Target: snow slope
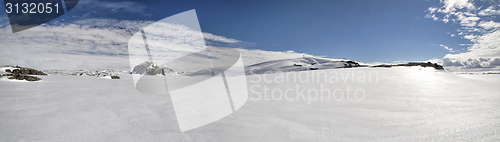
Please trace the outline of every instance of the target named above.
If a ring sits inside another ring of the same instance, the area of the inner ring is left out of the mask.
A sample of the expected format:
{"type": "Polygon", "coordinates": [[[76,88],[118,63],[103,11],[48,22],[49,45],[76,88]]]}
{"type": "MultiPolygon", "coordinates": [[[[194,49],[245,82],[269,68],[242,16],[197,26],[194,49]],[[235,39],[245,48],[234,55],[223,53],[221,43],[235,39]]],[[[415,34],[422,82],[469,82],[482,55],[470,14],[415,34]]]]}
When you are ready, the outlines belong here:
{"type": "MultiPolygon", "coordinates": [[[[345,59],[333,59],[317,57],[300,57],[302,58],[280,59],[262,62],[245,66],[245,71],[247,75],[258,74],[270,73],[279,72],[289,72],[304,71],[311,70],[311,68],[318,70],[333,69],[340,68],[344,67],[348,65],[347,61],[352,61],[345,59]]],[[[196,72],[183,74],[189,76],[207,75],[211,75],[212,69],[204,69],[196,72]]]]}
{"type": "Polygon", "coordinates": [[[317,57],[302,57],[304,58],[299,58],[285,59],[263,62],[247,66],[245,69],[247,74],[263,74],[267,72],[280,72],[301,71],[305,71],[310,70],[313,68],[320,70],[328,69],[332,69],[344,67],[347,65],[346,61],[351,61],[346,59],[333,59],[317,57]]]}
{"type": "MultiPolygon", "coordinates": [[[[393,68],[350,68],[292,72],[283,82],[281,73],[251,75],[247,76],[249,95],[249,99],[243,107],[227,117],[196,129],[180,133],[170,99],[167,95],[153,95],[143,94],[135,90],[131,75],[123,74],[119,80],[107,80],[90,77],[66,76],[40,76],[43,80],[39,82],[31,82],[23,83],[0,81],[0,141],[500,141],[500,112],[499,75],[478,76],[470,75],[457,75],[428,68],[397,67],[393,68]],[[341,99],[327,100],[329,95],[320,95],[315,99],[314,90],[344,90],[345,96],[341,99]],[[364,98],[352,96],[359,88],[364,91],[364,98]],[[279,99],[279,91],[284,92],[291,90],[279,99]],[[333,135],[325,135],[322,130],[331,131],[333,135]],[[334,135],[343,133],[347,136],[338,138],[334,135]],[[293,80],[293,76],[310,78],[293,80]],[[362,133],[357,135],[350,135],[352,131],[362,133]],[[350,93],[346,92],[348,87],[352,89],[350,93]],[[283,97],[293,98],[288,100],[283,97]]],[[[289,63],[304,61],[300,59],[289,63]]]]}

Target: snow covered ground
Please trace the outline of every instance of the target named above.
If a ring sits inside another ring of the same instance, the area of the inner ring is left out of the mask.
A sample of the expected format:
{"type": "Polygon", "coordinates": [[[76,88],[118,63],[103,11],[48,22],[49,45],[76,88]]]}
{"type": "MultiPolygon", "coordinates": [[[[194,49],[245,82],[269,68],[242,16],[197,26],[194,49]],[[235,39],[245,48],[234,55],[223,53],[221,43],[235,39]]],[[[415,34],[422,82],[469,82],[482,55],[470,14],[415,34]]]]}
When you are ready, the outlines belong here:
{"type": "Polygon", "coordinates": [[[308,71],[301,71],[267,74],[247,75],[249,98],[245,105],[232,114],[220,120],[192,130],[180,133],[169,95],[150,95],[141,93],[136,90],[131,75],[122,73],[119,80],[110,80],[93,77],[52,75],[48,76],[38,76],[43,80],[35,82],[15,82],[7,80],[3,77],[0,81],[0,141],[500,141],[500,99],[498,83],[500,79],[500,75],[474,75],[464,74],[458,75],[442,71],[436,71],[432,68],[411,67],[377,68],[355,68],[331,69],[308,71]]]}

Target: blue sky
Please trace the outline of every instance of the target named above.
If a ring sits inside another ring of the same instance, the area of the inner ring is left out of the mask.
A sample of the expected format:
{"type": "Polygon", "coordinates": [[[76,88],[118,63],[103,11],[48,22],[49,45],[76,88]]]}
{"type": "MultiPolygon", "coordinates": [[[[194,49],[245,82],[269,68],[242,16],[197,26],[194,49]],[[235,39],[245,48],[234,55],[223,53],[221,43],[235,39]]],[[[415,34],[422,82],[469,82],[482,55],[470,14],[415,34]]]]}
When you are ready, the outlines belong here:
{"type": "Polygon", "coordinates": [[[292,50],[299,53],[304,53],[332,58],[345,58],[365,62],[425,61],[431,59],[443,59],[443,64],[465,68],[474,68],[500,66],[500,40],[494,40],[500,33],[500,3],[496,0],[402,0],[349,0],[341,1],[321,0],[307,1],[303,0],[263,1],[258,0],[246,1],[239,0],[235,1],[224,0],[220,1],[130,1],[100,0],[81,0],[75,9],[48,24],[61,23],[71,23],[75,21],[92,21],[91,19],[109,19],[121,21],[156,21],[188,10],[195,9],[203,32],[238,40],[247,44],[232,44],[233,47],[274,51],[285,51],[292,50]]]}
{"type": "Polygon", "coordinates": [[[158,20],[191,9],[196,9],[202,30],[206,32],[253,43],[249,48],[277,51],[284,51],[289,50],[334,58],[345,58],[368,62],[408,61],[425,60],[433,58],[441,58],[450,52],[439,45],[445,45],[461,51],[467,51],[459,44],[470,44],[469,40],[450,36],[451,33],[455,33],[461,25],[433,21],[425,16],[429,7],[439,6],[439,1],[405,1],[395,0],[373,1],[360,0],[340,1],[300,1],[219,1],[215,2],[195,1],[184,2],[156,1],[141,2],[145,8],[143,13],[132,14],[125,12],[101,12],[85,18],[112,18],[122,20],[158,20]]]}

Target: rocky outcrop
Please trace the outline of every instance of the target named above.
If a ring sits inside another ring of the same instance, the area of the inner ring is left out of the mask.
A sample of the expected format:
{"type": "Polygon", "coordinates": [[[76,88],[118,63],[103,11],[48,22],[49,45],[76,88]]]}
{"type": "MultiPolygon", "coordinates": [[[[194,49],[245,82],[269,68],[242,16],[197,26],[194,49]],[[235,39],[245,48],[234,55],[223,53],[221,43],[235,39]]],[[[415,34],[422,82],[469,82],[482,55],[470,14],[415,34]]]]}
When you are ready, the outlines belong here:
{"type": "Polygon", "coordinates": [[[358,63],[354,61],[346,61],[345,64],[346,67],[359,67],[360,66],[359,63],[358,63]]]}
{"type": "MultiPolygon", "coordinates": [[[[10,73],[12,74],[4,74],[1,76],[11,76],[7,79],[13,79],[31,81],[37,81],[41,80],[41,78],[34,76],[28,76],[31,75],[48,75],[40,71],[34,69],[23,67],[15,66],[13,70],[7,69],[5,71],[10,73]]],[[[13,67],[12,65],[11,67],[13,67]]]]}
{"type": "Polygon", "coordinates": [[[111,76],[111,79],[120,79],[120,77],[118,76],[111,76]]]}
{"type": "Polygon", "coordinates": [[[136,74],[147,75],[156,75],[158,74],[165,75],[165,71],[156,64],[152,62],[148,61],[145,61],[145,62],[138,65],[134,67],[132,73],[136,74]]]}
{"type": "Polygon", "coordinates": [[[42,79],[34,76],[30,76],[25,74],[9,74],[5,76],[12,76],[7,79],[11,79],[24,80],[29,81],[38,81],[42,79]]]}
{"type": "Polygon", "coordinates": [[[443,66],[436,63],[427,62],[427,63],[422,62],[420,63],[414,62],[410,62],[406,64],[387,65],[381,65],[371,66],[374,67],[385,67],[402,66],[417,66],[428,67],[432,67],[436,69],[437,70],[444,70],[443,66]]]}
{"type": "Polygon", "coordinates": [[[397,66],[417,66],[428,67],[432,67],[438,70],[444,70],[443,66],[439,65],[436,63],[426,62],[428,63],[417,63],[411,62],[407,64],[401,64],[397,66]]]}
{"type": "Polygon", "coordinates": [[[337,67],[340,68],[346,68],[361,67],[366,67],[365,65],[361,65],[358,63],[354,61],[348,60],[350,61],[334,61],[337,62],[342,62],[344,65],[344,67],[337,67]]]}
{"type": "Polygon", "coordinates": [[[22,67],[16,66],[16,67],[20,69],[15,69],[11,71],[12,70],[7,69],[6,72],[9,72],[13,74],[20,74],[35,75],[48,75],[40,71],[34,69],[22,67]]]}
{"type": "Polygon", "coordinates": [[[381,64],[383,65],[379,65],[371,66],[372,67],[384,67],[388,68],[393,66],[394,65],[389,65],[381,64]]]}

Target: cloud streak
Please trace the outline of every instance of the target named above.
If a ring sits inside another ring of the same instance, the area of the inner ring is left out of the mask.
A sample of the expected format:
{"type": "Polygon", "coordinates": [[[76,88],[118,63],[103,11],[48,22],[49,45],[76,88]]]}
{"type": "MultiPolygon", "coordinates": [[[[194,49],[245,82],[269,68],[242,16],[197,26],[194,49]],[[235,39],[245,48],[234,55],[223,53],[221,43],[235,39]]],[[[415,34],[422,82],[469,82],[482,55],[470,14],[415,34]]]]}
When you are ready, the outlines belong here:
{"type": "Polygon", "coordinates": [[[442,45],[438,45],[449,51],[450,52],[456,52],[452,50],[454,49],[452,48],[447,47],[449,46],[442,45]]]}
{"type": "Polygon", "coordinates": [[[203,37],[207,40],[209,40],[221,42],[232,43],[237,43],[242,41],[240,41],[235,39],[223,37],[224,36],[219,36],[209,33],[203,33],[203,37]]]}
{"type": "MultiPolygon", "coordinates": [[[[60,23],[48,25],[44,24],[19,33],[12,33],[9,26],[0,27],[0,45],[3,45],[0,49],[0,65],[19,65],[43,70],[60,69],[66,69],[70,70],[77,69],[105,69],[130,70],[128,47],[128,42],[132,35],[155,21],[137,21],[106,19],[87,19],[68,23],[60,23]]],[[[287,52],[279,52],[256,50],[239,49],[245,64],[251,64],[271,60],[302,57],[303,55],[312,56],[303,53],[287,52]]],[[[222,43],[229,46],[221,46],[217,44],[211,44],[210,47],[215,47],[219,48],[230,47],[234,44],[239,45],[244,44],[248,42],[238,40],[209,33],[202,33],[206,41],[222,43]]]]}

